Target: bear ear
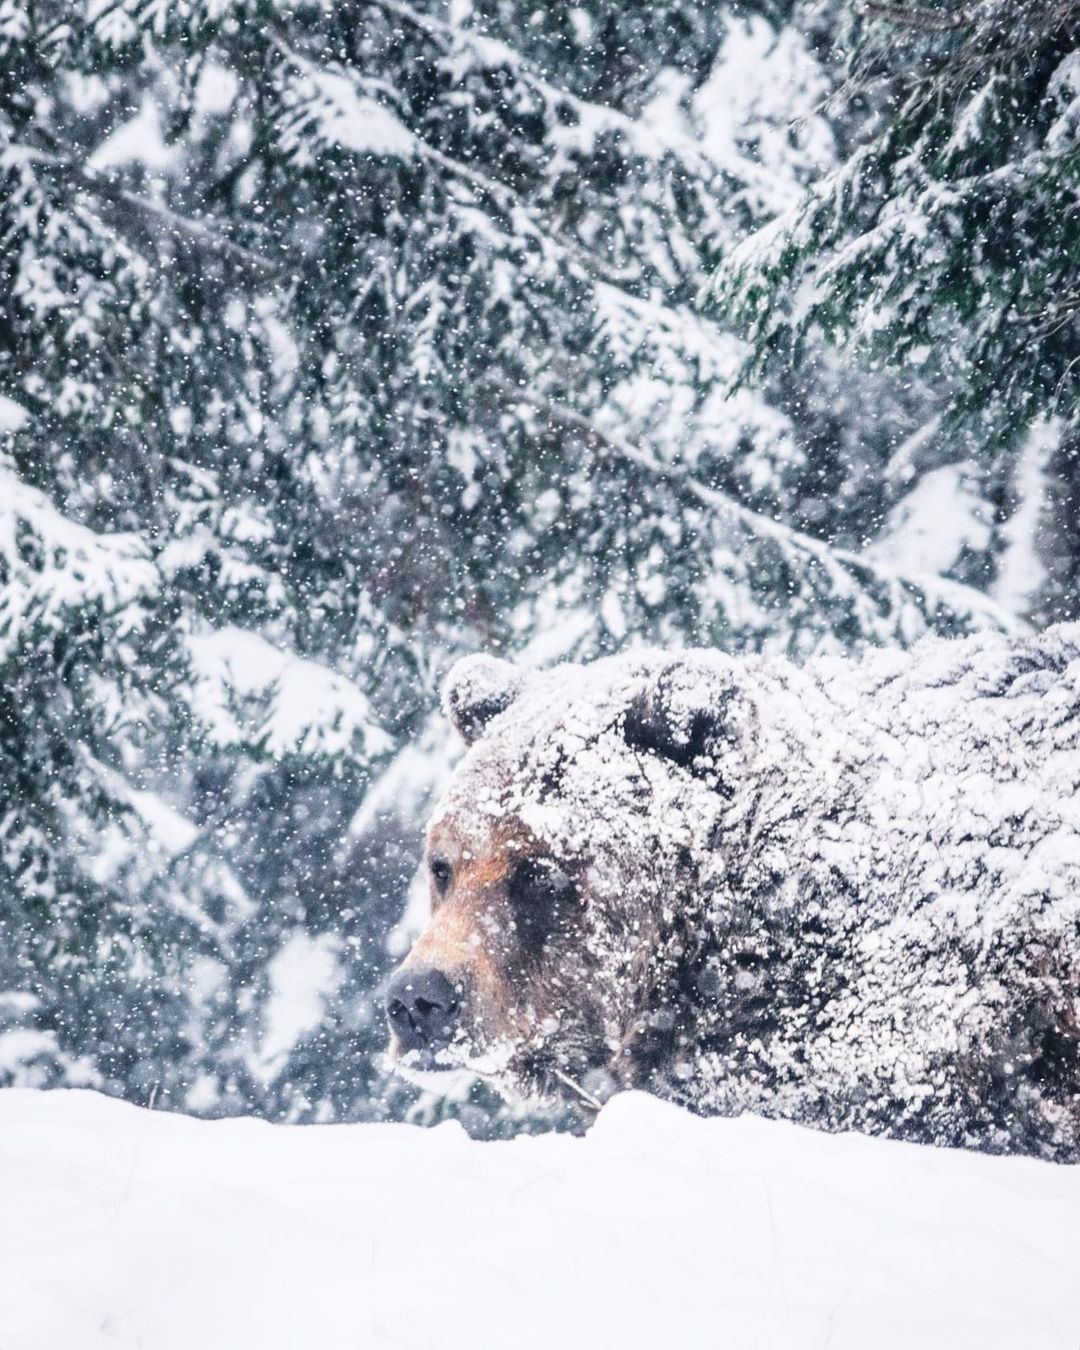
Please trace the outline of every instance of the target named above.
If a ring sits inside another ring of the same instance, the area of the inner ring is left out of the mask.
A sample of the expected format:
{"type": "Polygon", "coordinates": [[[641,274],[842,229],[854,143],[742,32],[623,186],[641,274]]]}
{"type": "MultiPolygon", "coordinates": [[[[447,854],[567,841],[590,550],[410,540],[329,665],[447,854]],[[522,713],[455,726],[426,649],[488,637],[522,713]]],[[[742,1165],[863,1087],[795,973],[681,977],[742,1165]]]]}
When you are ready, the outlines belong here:
{"type": "Polygon", "coordinates": [[[624,724],[625,739],[632,748],[653,753],[688,769],[741,741],[751,716],[749,701],[741,691],[735,665],[718,654],[689,653],[656,671],[627,707],[624,724]]]}
{"type": "Polygon", "coordinates": [[[467,744],[472,744],[482,733],[491,720],[510,706],[520,691],[523,681],[522,673],[510,662],[482,653],[477,653],[458,660],[451,669],[443,685],[442,702],[444,711],[467,744]]]}

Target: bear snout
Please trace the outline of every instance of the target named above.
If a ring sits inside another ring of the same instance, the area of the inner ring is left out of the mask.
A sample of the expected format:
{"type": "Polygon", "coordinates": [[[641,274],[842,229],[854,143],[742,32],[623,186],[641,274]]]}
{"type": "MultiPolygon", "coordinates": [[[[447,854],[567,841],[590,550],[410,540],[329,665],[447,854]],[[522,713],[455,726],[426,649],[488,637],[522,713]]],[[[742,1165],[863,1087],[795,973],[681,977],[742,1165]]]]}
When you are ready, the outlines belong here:
{"type": "Polygon", "coordinates": [[[387,1019],[402,1053],[419,1052],[421,1056],[433,1056],[449,1047],[458,1033],[461,998],[459,989],[442,971],[432,968],[419,970],[406,968],[395,974],[388,987],[386,998],[387,1019]]]}

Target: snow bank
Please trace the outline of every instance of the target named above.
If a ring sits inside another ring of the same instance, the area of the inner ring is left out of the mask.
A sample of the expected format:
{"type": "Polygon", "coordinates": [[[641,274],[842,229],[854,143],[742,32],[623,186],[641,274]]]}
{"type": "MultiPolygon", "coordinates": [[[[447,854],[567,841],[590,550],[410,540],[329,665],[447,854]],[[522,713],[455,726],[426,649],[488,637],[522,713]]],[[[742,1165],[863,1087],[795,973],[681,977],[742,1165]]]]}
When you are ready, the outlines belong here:
{"type": "Polygon", "coordinates": [[[0,1093],[0,1188],[6,1207],[0,1238],[0,1345],[13,1350],[142,1346],[143,1350],[428,1347],[734,1347],[851,1350],[1076,1347],[1080,1327],[1080,1170],[1020,1158],[992,1158],[853,1136],[832,1136],[753,1118],[703,1120],[652,1099],[630,1094],[609,1102],[585,1140],[551,1135],[492,1145],[473,1142],[454,1124],[427,1131],[399,1125],[283,1127],[250,1120],[207,1122],[141,1110],[88,1092],[0,1093]]]}

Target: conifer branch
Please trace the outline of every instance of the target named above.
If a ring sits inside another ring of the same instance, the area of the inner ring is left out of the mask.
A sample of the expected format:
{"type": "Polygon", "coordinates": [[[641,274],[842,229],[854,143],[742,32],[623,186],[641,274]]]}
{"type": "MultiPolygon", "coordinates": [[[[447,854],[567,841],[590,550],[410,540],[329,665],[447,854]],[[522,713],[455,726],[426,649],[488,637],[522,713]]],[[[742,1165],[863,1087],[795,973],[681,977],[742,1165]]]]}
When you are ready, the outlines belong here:
{"type": "MultiPolygon", "coordinates": [[[[548,248],[582,268],[585,275],[597,275],[617,289],[628,290],[640,277],[635,269],[619,270],[576,241],[565,236],[557,227],[536,217],[535,210],[516,189],[433,146],[413,129],[406,126],[418,159],[432,172],[442,171],[447,177],[470,188],[507,216],[515,216],[539,245],[548,248]]],[[[305,75],[319,74],[319,65],[312,56],[298,51],[286,41],[280,33],[274,33],[271,40],[284,59],[305,75]]],[[[359,80],[354,71],[347,71],[347,78],[359,80]]]]}
{"type": "Polygon", "coordinates": [[[849,594],[858,589],[858,576],[874,580],[888,591],[893,602],[898,604],[903,592],[920,591],[927,605],[944,602],[956,610],[982,614],[1005,631],[1016,631],[1017,619],[995,603],[989,595],[937,574],[907,574],[853,551],[838,548],[745,506],[720,490],[708,486],[682,466],[664,463],[648,452],[640,450],[615,433],[602,432],[588,417],[531,391],[494,378],[488,386],[547,416],[553,423],[581,433],[592,450],[604,457],[623,459],[726,516],[759,537],[770,538],[804,557],[808,566],[819,569],[839,594],[849,594]]]}
{"type": "Polygon", "coordinates": [[[599,121],[605,129],[625,137],[638,154],[657,160],[671,154],[690,176],[711,177],[716,167],[696,145],[661,140],[643,128],[640,122],[613,106],[579,97],[568,88],[554,84],[538,71],[533,64],[509,48],[482,37],[473,29],[456,27],[444,20],[420,14],[405,0],[365,0],[368,4],[391,17],[400,19],[439,47],[445,55],[466,50],[486,66],[494,64],[494,52],[498,57],[498,65],[508,70],[547,105],[573,112],[583,121],[595,126],[599,121]]]}
{"type": "Polygon", "coordinates": [[[860,17],[877,18],[900,25],[931,32],[947,32],[971,25],[974,21],[974,14],[965,8],[949,14],[938,14],[887,3],[880,3],[875,0],[858,0],[854,7],[856,15],[860,17]]]}
{"type": "Polygon", "coordinates": [[[165,232],[179,237],[190,247],[219,256],[244,270],[252,270],[262,275],[271,275],[280,270],[279,265],[265,256],[221,236],[202,222],[182,215],[119,186],[87,166],[58,154],[15,143],[9,148],[22,158],[63,176],[72,186],[94,198],[105,210],[115,222],[134,217],[155,237],[165,232]]]}

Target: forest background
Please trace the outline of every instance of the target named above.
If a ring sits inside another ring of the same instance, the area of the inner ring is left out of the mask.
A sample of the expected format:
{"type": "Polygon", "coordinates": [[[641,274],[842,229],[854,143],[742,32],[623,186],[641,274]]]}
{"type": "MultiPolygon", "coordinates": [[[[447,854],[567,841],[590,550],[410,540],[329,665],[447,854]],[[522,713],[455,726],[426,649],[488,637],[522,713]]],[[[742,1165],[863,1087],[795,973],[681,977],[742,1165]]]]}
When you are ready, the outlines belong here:
{"type": "MultiPolygon", "coordinates": [[[[419,1116],[441,1110],[386,1074],[378,988],[405,939],[423,819],[460,747],[438,710],[438,681],[457,654],[485,648],[534,665],[652,643],[805,654],[995,627],[1017,630],[1079,615],[1080,5],[1070,0],[985,0],[970,4],[601,0],[543,6],[511,0],[0,0],[0,1084],[87,1086],[175,1110],[305,1121],[419,1116]]],[[[479,1096],[453,1107],[477,1133],[520,1125],[479,1096]]]]}

